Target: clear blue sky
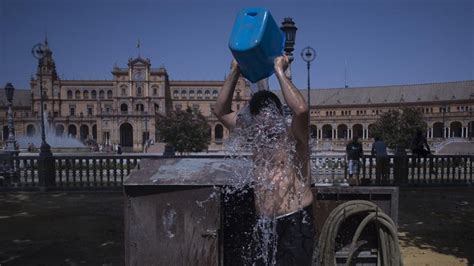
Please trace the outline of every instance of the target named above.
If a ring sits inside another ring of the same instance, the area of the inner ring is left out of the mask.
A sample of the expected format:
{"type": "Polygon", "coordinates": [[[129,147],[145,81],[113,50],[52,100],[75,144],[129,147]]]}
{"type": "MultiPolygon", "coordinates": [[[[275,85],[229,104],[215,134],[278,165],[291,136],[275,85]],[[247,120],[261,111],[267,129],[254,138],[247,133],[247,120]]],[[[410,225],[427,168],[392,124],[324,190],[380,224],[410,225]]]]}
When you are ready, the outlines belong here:
{"type": "MultiPolygon", "coordinates": [[[[300,56],[301,49],[308,45],[314,48],[318,55],[311,68],[312,88],[342,87],[344,83],[344,66],[347,59],[347,78],[349,87],[438,82],[474,79],[474,0],[367,0],[285,1],[201,0],[197,1],[171,0],[167,1],[81,0],[0,0],[0,88],[7,82],[12,82],[18,89],[28,89],[30,76],[35,72],[37,63],[30,53],[34,44],[44,40],[46,31],[59,75],[65,79],[112,79],[111,71],[114,64],[124,68],[129,57],[137,57],[136,41],[141,40],[140,54],[151,59],[152,67],[165,66],[172,80],[222,80],[229,68],[231,56],[228,46],[229,35],[237,12],[244,7],[256,6],[267,7],[279,23],[287,16],[292,17],[298,27],[293,68],[294,83],[301,88],[306,88],[306,66],[300,56]]],[[[276,82],[272,77],[271,87],[276,88],[276,82]]]]}

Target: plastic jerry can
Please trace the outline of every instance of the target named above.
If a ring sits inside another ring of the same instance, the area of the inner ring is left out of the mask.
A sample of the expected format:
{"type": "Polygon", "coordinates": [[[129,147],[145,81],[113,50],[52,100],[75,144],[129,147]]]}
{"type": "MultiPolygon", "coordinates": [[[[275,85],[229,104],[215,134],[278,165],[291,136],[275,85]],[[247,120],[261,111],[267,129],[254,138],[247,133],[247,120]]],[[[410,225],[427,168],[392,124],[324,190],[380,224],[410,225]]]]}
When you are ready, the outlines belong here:
{"type": "Polygon", "coordinates": [[[253,83],[268,77],[274,73],[274,58],[283,54],[283,49],[285,40],[285,36],[276,23],[271,14],[266,8],[247,8],[240,11],[235,21],[229,41],[229,47],[234,57],[238,63],[241,72],[243,76],[253,83]]]}

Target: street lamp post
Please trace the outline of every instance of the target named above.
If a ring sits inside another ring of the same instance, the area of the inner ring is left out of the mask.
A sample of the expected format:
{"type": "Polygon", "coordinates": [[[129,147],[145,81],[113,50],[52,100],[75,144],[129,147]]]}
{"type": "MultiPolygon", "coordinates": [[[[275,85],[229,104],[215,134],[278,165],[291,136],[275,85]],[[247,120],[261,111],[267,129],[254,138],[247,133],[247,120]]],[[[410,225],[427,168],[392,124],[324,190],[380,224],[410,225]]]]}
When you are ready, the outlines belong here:
{"type": "Polygon", "coordinates": [[[33,56],[38,59],[39,75],[40,106],[41,116],[41,132],[42,142],[40,147],[40,151],[38,161],[38,172],[39,184],[42,190],[46,190],[50,187],[54,187],[56,183],[55,176],[55,163],[51,149],[50,145],[46,141],[45,129],[44,106],[44,96],[42,80],[42,76],[43,72],[42,65],[44,56],[46,55],[47,49],[46,45],[39,43],[33,47],[32,52],[33,56]]]}
{"type": "Polygon", "coordinates": [[[292,18],[290,17],[286,17],[282,23],[282,25],[280,28],[285,34],[285,44],[284,48],[285,54],[289,59],[289,64],[288,68],[286,72],[287,77],[290,79],[292,78],[291,71],[291,64],[294,58],[293,55],[294,48],[296,35],[297,28],[292,18]]]}
{"type": "Polygon", "coordinates": [[[11,83],[7,83],[5,86],[5,93],[8,103],[8,134],[8,138],[6,142],[5,151],[11,153],[18,153],[17,148],[17,143],[15,139],[14,124],[12,110],[12,103],[14,92],[15,89],[11,83]]]}
{"type": "Polygon", "coordinates": [[[42,68],[41,64],[44,57],[46,53],[46,48],[44,44],[38,43],[33,47],[32,52],[33,56],[37,59],[38,59],[39,71],[39,85],[40,97],[41,127],[41,134],[42,142],[40,148],[40,154],[38,155],[48,156],[52,156],[52,154],[50,146],[46,141],[45,131],[44,110],[44,96],[42,80],[42,68]]]}
{"type": "Polygon", "coordinates": [[[146,149],[149,138],[148,127],[148,113],[146,110],[144,113],[145,133],[144,131],[143,142],[143,151],[146,152],[146,149]]]}
{"type": "Polygon", "coordinates": [[[310,96],[310,66],[312,61],[316,58],[316,54],[315,50],[311,47],[307,46],[302,50],[301,55],[302,59],[307,63],[307,95],[308,107],[310,110],[310,103],[311,105],[310,96]]]}

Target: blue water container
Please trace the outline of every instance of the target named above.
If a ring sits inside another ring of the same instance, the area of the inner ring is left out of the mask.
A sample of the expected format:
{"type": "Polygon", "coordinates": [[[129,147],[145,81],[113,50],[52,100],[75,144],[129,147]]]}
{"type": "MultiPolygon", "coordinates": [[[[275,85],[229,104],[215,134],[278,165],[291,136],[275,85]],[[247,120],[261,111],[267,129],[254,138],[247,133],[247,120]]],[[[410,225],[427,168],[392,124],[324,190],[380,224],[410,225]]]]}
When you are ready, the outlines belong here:
{"type": "Polygon", "coordinates": [[[229,42],[229,47],[234,57],[238,63],[242,75],[250,81],[254,83],[260,80],[268,77],[274,73],[274,58],[283,54],[283,50],[285,39],[284,34],[277,25],[270,12],[264,8],[246,8],[239,13],[234,24],[229,42]]]}

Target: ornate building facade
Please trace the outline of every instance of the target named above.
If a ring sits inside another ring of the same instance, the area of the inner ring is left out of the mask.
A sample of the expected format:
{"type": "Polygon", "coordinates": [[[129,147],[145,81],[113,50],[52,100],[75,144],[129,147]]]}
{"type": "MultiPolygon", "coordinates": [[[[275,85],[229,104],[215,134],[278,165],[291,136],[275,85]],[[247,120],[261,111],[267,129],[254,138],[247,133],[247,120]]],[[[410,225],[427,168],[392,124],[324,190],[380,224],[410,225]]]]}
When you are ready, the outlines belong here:
{"type": "MultiPolygon", "coordinates": [[[[33,135],[40,132],[41,111],[40,92],[40,79],[43,84],[44,102],[44,111],[48,125],[55,130],[55,136],[65,136],[77,138],[83,141],[91,139],[104,144],[120,144],[125,151],[142,151],[144,142],[151,138],[158,139],[155,135],[155,114],[160,113],[165,114],[168,110],[193,108],[200,111],[207,119],[211,129],[209,136],[211,140],[209,150],[222,150],[223,139],[228,137],[229,132],[220,124],[212,113],[213,106],[224,81],[188,81],[170,80],[166,68],[152,68],[150,60],[139,57],[128,60],[127,68],[113,67],[111,80],[67,80],[59,79],[52,53],[46,43],[46,54],[39,62],[36,75],[30,82],[30,91],[16,90],[14,100],[15,129],[16,135],[33,135]]],[[[235,92],[233,108],[238,109],[250,99],[250,88],[244,80],[240,79],[235,92]]],[[[6,131],[6,112],[2,112],[0,121],[2,128],[6,131]]],[[[1,106],[6,106],[6,100],[2,91],[0,95],[0,101],[5,103],[1,106]]],[[[2,140],[7,138],[2,133],[2,140]]]]}
{"type": "MultiPolygon", "coordinates": [[[[217,120],[211,112],[224,81],[190,81],[170,80],[166,68],[152,68],[150,60],[139,57],[129,60],[126,68],[113,67],[111,80],[59,80],[51,49],[47,48],[45,57],[39,62],[36,75],[30,82],[30,90],[16,90],[13,102],[16,135],[33,135],[40,132],[40,99],[39,82],[42,80],[45,99],[44,106],[47,121],[57,136],[68,136],[82,140],[91,139],[103,144],[120,144],[126,150],[141,151],[145,141],[151,138],[156,139],[155,130],[155,113],[165,114],[168,110],[189,108],[198,109],[206,117],[211,128],[209,135],[211,140],[210,151],[223,149],[223,142],[230,134],[217,120]]],[[[383,112],[405,106],[420,108],[429,127],[426,134],[430,143],[439,143],[449,138],[470,139],[474,136],[474,80],[466,81],[426,84],[353,88],[319,89],[311,90],[311,133],[313,150],[342,151],[347,141],[357,134],[361,139],[367,149],[372,141],[371,127],[383,112]]],[[[250,85],[243,79],[239,79],[233,102],[233,110],[239,110],[245,106],[251,96],[250,85]]],[[[3,90],[0,90],[0,125],[3,129],[2,140],[7,138],[6,101],[3,90]]]]}

